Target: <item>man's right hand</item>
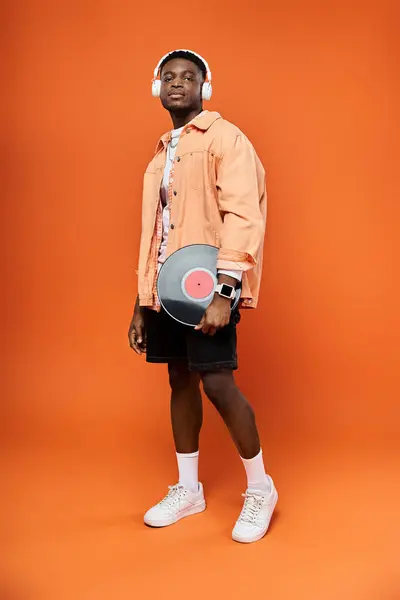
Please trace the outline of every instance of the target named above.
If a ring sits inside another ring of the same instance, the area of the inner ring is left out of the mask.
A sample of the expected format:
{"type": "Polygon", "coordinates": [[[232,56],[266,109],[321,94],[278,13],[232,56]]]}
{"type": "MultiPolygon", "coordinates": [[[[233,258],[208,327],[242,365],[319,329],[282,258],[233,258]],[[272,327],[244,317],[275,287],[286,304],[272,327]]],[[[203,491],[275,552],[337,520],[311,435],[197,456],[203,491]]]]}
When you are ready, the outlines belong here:
{"type": "Polygon", "coordinates": [[[141,308],[137,299],[135,306],[134,312],[129,328],[128,335],[130,347],[139,355],[146,351],[146,334],[145,327],[144,310],[142,306],[141,308]]]}

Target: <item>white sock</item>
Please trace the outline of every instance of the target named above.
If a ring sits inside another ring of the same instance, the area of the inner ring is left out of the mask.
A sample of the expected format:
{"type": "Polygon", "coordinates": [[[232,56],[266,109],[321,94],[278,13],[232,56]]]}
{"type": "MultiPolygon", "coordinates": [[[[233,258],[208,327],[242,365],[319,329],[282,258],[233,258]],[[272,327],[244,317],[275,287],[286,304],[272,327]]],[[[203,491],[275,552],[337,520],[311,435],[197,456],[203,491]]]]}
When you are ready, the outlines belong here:
{"type": "Polygon", "coordinates": [[[247,479],[247,485],[248,489],[264,491],[268,492],[271,491],[271,487],[269,478],[267,477],[264,465],[263,458],[262,450],[260,448],[260,452],[256,456],[251,459],[245,459],[241,457],[246,471],[247,479]]]}
{"type": "Polygon", "coordinates": [[[182,485],[194,493],[198,491],[199,486],[198,477],[198,471],[199,451],[191,453],[176,453],[178,465],[179,475],[179,484],[182,485]]]}

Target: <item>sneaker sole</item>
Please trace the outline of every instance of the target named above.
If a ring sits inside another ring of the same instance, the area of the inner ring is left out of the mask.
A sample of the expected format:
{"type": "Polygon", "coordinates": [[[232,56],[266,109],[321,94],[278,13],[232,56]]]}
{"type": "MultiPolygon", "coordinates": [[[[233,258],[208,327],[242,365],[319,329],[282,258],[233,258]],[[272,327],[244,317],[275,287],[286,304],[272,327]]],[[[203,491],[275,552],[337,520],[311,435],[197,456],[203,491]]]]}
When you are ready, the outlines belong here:
{"type": "Polygon", "coordinates": [[[265,536],[268,531],[271,520],[278,500],[278,495],[276,491],[275,493],[274,500],[273,500],[271,513],[270,518],[266,527],[266,528],[259,533],[255,536],[251,538],[243,538],[233,533],[232,534],[232,539],[238,543],[249,544],[261,540],[265,536]]]}
{"type": "Polygon", "coordinates": [[[202,512],[206,510],[206,503],[204,499],[202,502],[196,504],[192,507],[184,511],[177,516],[172,518],[158,521],[159,520],[144,519],[144,522],[147,526],[157,528],[167,527],[176,523],[182,519],[202,512]]]}

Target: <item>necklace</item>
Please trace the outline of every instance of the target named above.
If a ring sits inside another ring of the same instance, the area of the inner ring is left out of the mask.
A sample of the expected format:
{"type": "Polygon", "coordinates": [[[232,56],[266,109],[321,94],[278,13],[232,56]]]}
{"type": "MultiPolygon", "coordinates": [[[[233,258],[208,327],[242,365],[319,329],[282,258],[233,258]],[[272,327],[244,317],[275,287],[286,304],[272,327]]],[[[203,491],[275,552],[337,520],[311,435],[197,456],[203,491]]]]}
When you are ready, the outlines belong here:
{"type": "Polygon", "coordinates": [[[179,135],[176,137],[172,137],[168,146],[168,156],[170,161],[172,161],[173,157],[172,155],[178,144],[180,135],[179,137],[179,135]]]}
{"type": "Polygon", "coordinates": [[[172,150],[174,150],[176,148],[177,144],[176,143],[173,147],[170,143],[168,146],[168,151],[167,149],[168,155],[168,157],[170,161],[171,163],[173,159],[172,153],[173,155],[172,150]]]}

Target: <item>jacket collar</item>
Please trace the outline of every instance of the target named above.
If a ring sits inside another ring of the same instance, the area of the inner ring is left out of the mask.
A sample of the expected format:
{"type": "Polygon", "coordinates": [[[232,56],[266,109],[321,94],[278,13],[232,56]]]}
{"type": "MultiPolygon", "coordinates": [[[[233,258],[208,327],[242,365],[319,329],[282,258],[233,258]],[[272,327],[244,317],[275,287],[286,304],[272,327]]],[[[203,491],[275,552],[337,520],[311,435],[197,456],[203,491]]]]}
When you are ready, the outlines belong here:
{"type": "MultiPolygon", "coordinates": [[[[219,113],[214,111],[210,112],[206,111],[196,117],[189,123],[184,127],[183,132],[190,128],[196,128],[202,131],[207,131],[215,121],[222,117],[219,113]]],[[[162,136],[159,140],[156,149],[156,153],[162,149],[170,142],[171,138],[171,130],[162,136]]]]}

